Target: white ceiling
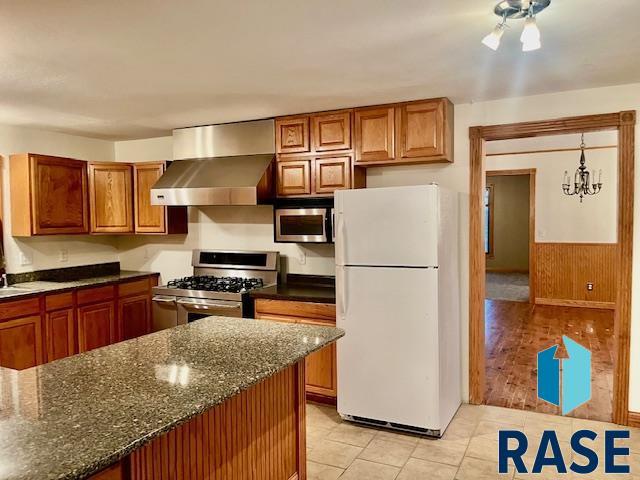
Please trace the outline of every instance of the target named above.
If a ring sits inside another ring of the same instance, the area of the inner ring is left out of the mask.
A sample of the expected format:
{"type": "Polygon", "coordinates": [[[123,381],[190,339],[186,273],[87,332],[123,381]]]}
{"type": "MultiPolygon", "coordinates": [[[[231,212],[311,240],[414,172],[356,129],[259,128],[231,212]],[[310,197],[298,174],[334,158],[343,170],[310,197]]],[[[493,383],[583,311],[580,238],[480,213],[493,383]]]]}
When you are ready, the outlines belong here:
{"type": "Polygon", "coordinates": [[[627,83],[640,81],[640,38],[638,0],[616,0],[614,12],[608,0],[552,0],[551,6],[538,17],[544,48],[523,55],[518,41],[523,21],[512,22],[497,53],[485,48],[479,41],[498,21],[492,12],[495,0],[22,0],[1,0],[0,11],[0,122],[44,128],[112,139],[137,138],[164,135],[175,127],[261,118],[277,115],[409,99],[447,96],[457,103],[627,83]]]}

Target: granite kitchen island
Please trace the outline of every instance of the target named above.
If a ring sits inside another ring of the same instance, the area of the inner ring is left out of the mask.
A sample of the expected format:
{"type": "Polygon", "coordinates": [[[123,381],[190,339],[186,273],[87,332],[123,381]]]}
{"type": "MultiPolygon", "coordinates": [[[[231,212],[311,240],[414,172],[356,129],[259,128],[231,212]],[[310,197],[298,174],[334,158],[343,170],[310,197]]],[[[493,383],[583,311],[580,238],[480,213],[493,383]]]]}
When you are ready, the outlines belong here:
{"type": "Polygon", "coordinates": [[[0,369],[0,480],[69,479],[93,478],[102,480],[227,479],[305,479],[305,426],[304,357],[336,340],[345,333],[335,328],[285,324],[224,317],[210,317],[195,322],[25,370],[0,369]]]}

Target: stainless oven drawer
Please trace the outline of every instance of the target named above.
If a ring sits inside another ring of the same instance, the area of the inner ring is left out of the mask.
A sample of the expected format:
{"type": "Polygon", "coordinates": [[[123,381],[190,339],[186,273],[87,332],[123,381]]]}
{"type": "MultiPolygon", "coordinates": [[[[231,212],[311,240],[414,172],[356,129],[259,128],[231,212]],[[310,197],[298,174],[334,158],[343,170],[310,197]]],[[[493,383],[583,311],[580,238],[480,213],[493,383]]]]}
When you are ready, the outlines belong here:
{"type": "Polygon", "coordinates": [[[210,316],[242,317],[242,302],[194,298],[181,298],[177,300],[178,320],[178,324],[185,324],[203,318],[210,316]]]}
{"type": "Polygon", "coordinates": [[[275,240],[282,242],[313,243],[325,243],[329,241],[327,229],[328,213],[328,208],[291,208],[287,209],[275,209],[275,240]]]}
{"type": "Polygon", "coordinates": [[[152,299],[152,332],[174,327],[178,325],[178,318],[176,297],[164,295],[155,295],[152,299]]]}

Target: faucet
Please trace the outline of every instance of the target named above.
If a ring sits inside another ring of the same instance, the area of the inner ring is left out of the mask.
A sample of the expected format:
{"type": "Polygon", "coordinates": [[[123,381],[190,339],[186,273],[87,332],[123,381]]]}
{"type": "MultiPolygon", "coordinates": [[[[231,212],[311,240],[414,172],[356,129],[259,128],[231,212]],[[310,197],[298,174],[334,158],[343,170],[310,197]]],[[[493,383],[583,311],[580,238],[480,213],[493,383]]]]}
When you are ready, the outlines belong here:
{"type": "Polygon", "coordinates": [[[7,275],[6,273],[2,273],[0,280],[1,288],[7,288],[9,287],[8,282],[7,275]]]}

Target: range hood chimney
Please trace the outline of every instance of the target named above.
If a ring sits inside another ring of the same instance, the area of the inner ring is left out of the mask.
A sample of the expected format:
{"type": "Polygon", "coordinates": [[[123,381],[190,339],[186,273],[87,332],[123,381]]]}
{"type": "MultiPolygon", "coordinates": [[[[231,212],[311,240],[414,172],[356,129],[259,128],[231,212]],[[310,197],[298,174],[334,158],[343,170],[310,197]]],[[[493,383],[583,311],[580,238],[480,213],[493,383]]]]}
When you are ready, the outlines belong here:
{"type": "Polygon", "coordinates": [[[174,159],[160,179],[155,183],[151,190],[151,203],[155,205],[186,206],[227,205],[255,205],[268,202],[273,198],[275,181],[274,176],[274,163],[275,153],[273,120],[255,121],[177,129],[173,131],[173,149],[174,159]]]}

